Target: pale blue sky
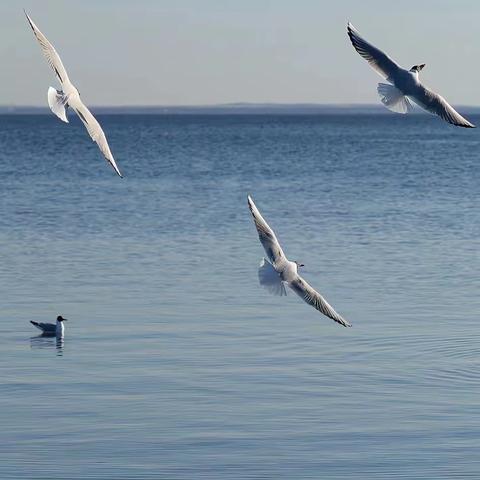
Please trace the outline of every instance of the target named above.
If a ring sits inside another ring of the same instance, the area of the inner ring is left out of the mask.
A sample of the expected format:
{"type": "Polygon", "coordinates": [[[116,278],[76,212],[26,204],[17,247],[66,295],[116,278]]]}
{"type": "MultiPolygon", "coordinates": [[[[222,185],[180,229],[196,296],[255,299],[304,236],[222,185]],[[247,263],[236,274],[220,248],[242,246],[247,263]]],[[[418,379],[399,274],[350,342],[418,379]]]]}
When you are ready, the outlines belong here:
{"type": "Polygon", "coordinates": [[[59,52],[71,78],[82,93],[83,100],[92,105],[182,105],[250,102],[377,103],[376,84],[380,79],[352,48],[345,32],[346,24],[349,19],[367,39],[383,49],[404,66],[426,62],[422,77],[427,84],[441,93],[454,105],[480,105],[478,86],[480,79],[480,2],[476,0],[382,0],[340,0],[336,1],[292,0],[116,0],[2,0],[0,4],[0,57],[2,68],[0,79],[0,105],[45,105],[47,86],[58,86],[23,15],[23,6],[59,52]]]}

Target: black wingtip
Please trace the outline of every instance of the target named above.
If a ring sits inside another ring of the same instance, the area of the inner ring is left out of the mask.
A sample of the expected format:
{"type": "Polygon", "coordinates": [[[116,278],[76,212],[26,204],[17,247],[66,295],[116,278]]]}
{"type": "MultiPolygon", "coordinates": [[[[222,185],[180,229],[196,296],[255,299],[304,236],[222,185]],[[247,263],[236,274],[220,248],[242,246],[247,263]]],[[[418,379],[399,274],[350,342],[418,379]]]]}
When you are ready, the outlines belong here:
{"type": "Polygon", "coordinates": [[[476,125],[473,124],[469,122],[467,123],[454,123],[453,125],[464,128],[476,128],[476,125]]]}
{"type": "Polygon", "coordinates": [[[25,15],[30,26],[33,32],[34,31],[35,31],[34,27],[30,18],[25,9],[23,9],[25,15]]]}
{"type": "Polygon", "coordinates": [[[355,42],[354,33],[356,31],[352,24],[349,22],[348,21],[347,28],[347,34],[353,46],[356,48],[355,46],[355,42]]]}

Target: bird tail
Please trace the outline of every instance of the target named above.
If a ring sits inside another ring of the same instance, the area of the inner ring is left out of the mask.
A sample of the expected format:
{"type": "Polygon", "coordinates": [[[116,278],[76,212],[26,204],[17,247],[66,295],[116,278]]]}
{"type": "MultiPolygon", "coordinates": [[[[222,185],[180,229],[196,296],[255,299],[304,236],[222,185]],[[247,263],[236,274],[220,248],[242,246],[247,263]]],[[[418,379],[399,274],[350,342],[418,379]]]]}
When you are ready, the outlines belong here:
{"type": "Polygon", "coordinates": [[[407,97],[398,89],[393,85],[382,83],[378,83],[377,91],[381,99],[381,101],[385,107],[394,112],[404,114],[411,112],[413,110],[413,106],[407,97]]]}
{"type": "Polygon", "coordinates": [[[285,287],[283,283],[280,278],[278,273],[270,262],[263,257],[258,271],[259,283],[264,287],[271,293],[278,296],[285,296],[287,295],[285,287]]]}
{"type": "Polygon", "coordinates": [[[39,323],[34,321],[30,321],[30,323],[39,329],[43,331],[42,328],[41,328],[39,323]]]}
{"type": "Polygon", "coordinates": [[[64,122],[68,123],[67,112],[68,107],[67,98],[63,92],[52,87],[49,87],[48,92],[48,103],[50,108],[54,114],[64,122]]]}

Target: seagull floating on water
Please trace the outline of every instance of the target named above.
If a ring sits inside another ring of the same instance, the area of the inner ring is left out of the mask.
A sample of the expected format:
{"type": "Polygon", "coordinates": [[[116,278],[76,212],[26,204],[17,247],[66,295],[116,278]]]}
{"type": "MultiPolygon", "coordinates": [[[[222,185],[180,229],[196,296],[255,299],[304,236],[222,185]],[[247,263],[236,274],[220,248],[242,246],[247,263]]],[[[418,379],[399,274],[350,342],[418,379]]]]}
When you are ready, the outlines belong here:
{"type": "Polygon", "coordinates": [[[98,146],[105,158],[111,165],[119,176],[122,177],[110,149],[104,133],[99,123],[81,100],[80,95],[77,89],[71,82],[60,58],[57,52],[47,39],[25,12],[28,21],[36,37],[49,64],[54,71],[62,87],[62,90],[57,90],[53,87],[49,87],[48,92],[48,104],[53,113],[64,122],[68,123],[67,112],[68,107],[71,107],[77,114],[85,126],[91,138],[98,146]]]}
{"type": "Polygon", "coordinates": [[[41,330],[44,335],[63,337],[65,329],[63,322],[69,320],[59,315],[56,320],[56,324],[48,323],[43,323],[32,321],[29,322],[36,327],[41,330]]]}
{"type": "Polygon", "coordinates": [[[387,80],[390,84],[379,83],[377,89],[383,105],[392,111],[403,114],[408,113],[413,109],[410,99],[426,111],[439,116],[448,123],[461,127],[476,128],[473,124],[460,115],[443,97],[424,86],[419,80],[419,72],[424,68],[426,64],[415,65],[409,70],[402,68],[386,54],[361,37],[359,33],[350,22],[347,27],[348,35],[355,49],[370,65],[378,74],[387,80]]]}
{"type": "Polygon", "coordinates": [[[280,296],[286,295],[285,283],[287,285],[308,304],[312,306],[326,316],[332,319],[336,322],[346,327],[351,327],[351,324],[335,311],[323,297],[298,274],[298,268],[305,266],[295,261],[289,261],[285,255],[273,231],[261,215],[251,197],[248,195],[248,204],[253,217],[260,241],[262,244],[267,255],[268,259],[262,259],[258,273],[260,284],[269,290],[272,294],[280,296]]]}

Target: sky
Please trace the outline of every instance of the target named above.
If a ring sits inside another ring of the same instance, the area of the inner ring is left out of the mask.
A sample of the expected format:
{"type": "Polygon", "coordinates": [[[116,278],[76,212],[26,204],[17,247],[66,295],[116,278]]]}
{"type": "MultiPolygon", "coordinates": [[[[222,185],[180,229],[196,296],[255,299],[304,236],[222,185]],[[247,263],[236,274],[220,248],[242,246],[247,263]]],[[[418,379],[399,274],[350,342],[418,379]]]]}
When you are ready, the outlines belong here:
{"type": "Polygon", "coordinates": [[[76,0],[0,0],[0,59],[2,67],[0,78],[0,105],[46,105],[46,93],[49,86],[59,87],[25,19],[23,7],[59,53],[72,81],[81,92],[86,104],[102,106],[147,105],[206,105],[241,102],[268,103],[377,104],[376,84],[382,80],[353,49],[346,34],[346,24],[349,19],[365,38],[382,49],[404,67],[426,62],[421,77],[426,84],[440,93],[453,105],[480,106],[480,27],[480,2],[476,0],[406,0],[402,1],[352,0],[76,0]]]}

